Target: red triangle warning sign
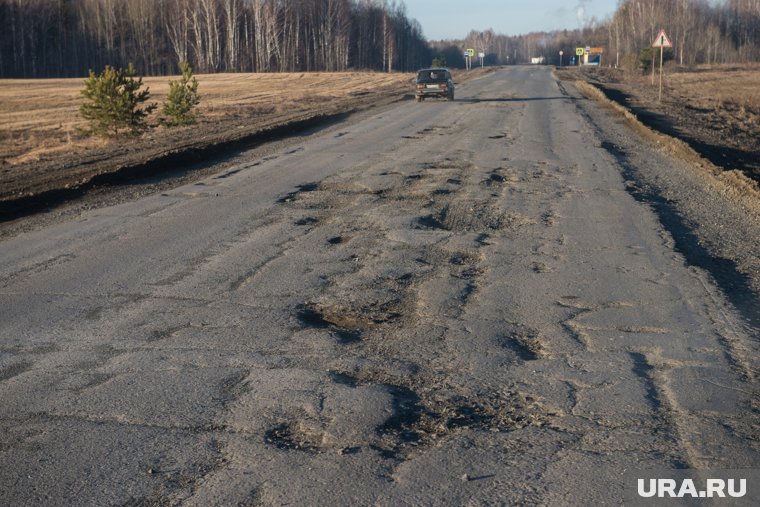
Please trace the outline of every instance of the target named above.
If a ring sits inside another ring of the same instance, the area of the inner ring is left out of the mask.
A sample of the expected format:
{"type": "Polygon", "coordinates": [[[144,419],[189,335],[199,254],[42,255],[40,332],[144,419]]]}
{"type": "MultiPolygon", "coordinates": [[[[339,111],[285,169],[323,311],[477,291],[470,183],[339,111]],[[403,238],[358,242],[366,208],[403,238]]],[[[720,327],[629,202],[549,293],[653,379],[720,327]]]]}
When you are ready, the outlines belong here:
{"type": "Polygon", "coordinates": [[[657,48],[661,48],[672,47],[672,44],[664,30],[661,30],[657,36],[652,44],[652,47],[657,48]]]}

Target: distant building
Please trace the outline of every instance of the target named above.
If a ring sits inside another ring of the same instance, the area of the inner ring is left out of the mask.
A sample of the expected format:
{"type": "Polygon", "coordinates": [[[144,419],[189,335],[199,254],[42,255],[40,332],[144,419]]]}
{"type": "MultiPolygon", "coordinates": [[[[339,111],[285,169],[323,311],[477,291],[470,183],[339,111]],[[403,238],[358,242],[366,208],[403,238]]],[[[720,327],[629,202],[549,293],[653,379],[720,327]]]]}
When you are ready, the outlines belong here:
{"type": "Polygon", "coordinates": [[[600,47],[588,47],[582,63],[585,65],[600,66],[602,62],[602,56],[604,52],[604,48],[600,47]]]}

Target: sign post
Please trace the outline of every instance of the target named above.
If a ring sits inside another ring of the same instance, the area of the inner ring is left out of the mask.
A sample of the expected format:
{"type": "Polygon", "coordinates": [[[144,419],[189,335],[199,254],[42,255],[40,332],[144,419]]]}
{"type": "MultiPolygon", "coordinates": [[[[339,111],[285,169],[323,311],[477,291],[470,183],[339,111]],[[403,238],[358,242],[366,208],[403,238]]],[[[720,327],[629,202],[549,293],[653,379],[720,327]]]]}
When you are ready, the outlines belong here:
{"type": "Polygon", "coordinates": [[[576,48],[575,53],[578,58],[577,58],[579,67],[581,64],[581,57],[584,55],[585,49],[581,47],[577,47],[579,48],[576,48]]]}
{"type": "Polygon", "coordinates": [[[653,48],[660,48],[660,58],[659,93],[659,97],[658,101],[661,102],[662,94],[662,83],[663,61],[663,53],[665,47],[673,47],[663,28],[659,33],[657,37],[654,41],[652,45],[653,48]]]}
{"type": "Polygon", "coordinates": [[[467,70],[471,70],[472,66],[472,58],[475,53],[474,49],[470,48],[465,51],[465,55],[467,56],[466,64],[467,62],[467,70]]]}
{"type": "Polygon", "coordinates": [[[560,58],[560,67],[562,67],[562,58],[564,53],[561,49],[559,52],[560,58]]]}
{"type": "Polygon", "coordinates": [[[484,62],[485,54],[484,52],[480,52],[478,53],[478,57],[480,60],[481,64],[481,68],[484,68],[484,62]]]}

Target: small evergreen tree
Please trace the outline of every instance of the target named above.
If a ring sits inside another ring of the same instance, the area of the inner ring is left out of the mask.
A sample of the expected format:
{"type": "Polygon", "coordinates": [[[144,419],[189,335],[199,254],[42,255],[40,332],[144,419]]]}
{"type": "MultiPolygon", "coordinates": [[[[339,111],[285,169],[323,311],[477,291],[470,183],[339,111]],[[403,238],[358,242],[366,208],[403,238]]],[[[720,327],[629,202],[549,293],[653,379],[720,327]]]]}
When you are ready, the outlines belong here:
{"type": "Polygon", "coordinates": [[[439,55],[433,58],[432,63],[432,67],[446,67],[446,57],[442,54],[439,55]]]}
{"type": "Polygon", "coordinates": [[[157,104],[150,104],[143,108],[138,107],[150,98],[149,88],[141,91],[142,83],[142,77],[136,78],[136,70],[131,63],[127,69],[115,69],[107,65],[100,75],[96,75],[94,71],[90,70],[89,77],[85,82],[85,87],[81,92],[86,100],[80,107],[80,115],[89,122],[90,127],[87,132],[104,137],[113,137],[125,132],[136,136],[149,128],[144,118],[156,109],[157,104]]]}
{"type": "MultiPolygon", "coordinates": [[[[656,48],[646,47],[639,52],[639,67],[643,73],[649,73],[652,69],[653,61],[656,69],[659,65],[660,49],[656,48]]],[[[663,62],[667,62],[674,59],[675,54],[672,48],[664,48],[663,57],[663,62]]]]}
{"type": "Polygon", "coordinates": [[[196,122],[196,114],[194,110],[195,106],[201,101],[197,91],[198,87],[198,82],[192,73],[192,69],[188,62],[183,61],[179,63],[182,74],[182,78],[178,81],[169,81],[170,90],[162,110],[164,114],[169,118],[163,121],[168,126],[190,125],[196,122]]]}

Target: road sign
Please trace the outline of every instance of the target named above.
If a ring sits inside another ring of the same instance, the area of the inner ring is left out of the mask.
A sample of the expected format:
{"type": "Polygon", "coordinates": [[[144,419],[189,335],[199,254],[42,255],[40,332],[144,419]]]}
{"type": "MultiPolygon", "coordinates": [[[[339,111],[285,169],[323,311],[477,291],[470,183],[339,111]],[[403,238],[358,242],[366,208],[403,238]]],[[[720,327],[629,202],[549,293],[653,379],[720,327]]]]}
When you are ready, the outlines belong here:
{"type": "Polygon", "coordinates": [[[471,59],[475,53],[474,49],[470,48],[467,48],[464,53],[466,60],[467,71],[468,70],[470,70],[472,64],[471,59]]]}
{"type": "Polygon", "coordinates": [[[657,48],[661,48],[672,47],[672,44],[664,30],[661,30],[653,42],[652,47],[657,48]]]}
{"type": "Polygon", "coordinates": [[[585,49],[585,54],[590,54],[590,50],[591,50],[590,46],[587,46],[585,49]]]}
{"type": "MultiPolygon", "coordinates": [[[[665,32],[663,28],[657,36],[654,41],[652,45],[653,48],[660,48],[660,61],[659,84],[659,95],[658,99],[661,103],[662,91],[662,84],[663,62],[663,54],[664,48],[668,48],[672,47],[672,44],[665,32]]],[[[654,78],[654,67],[652,77],[654,78]]]]}
{"type": "Polygon", "coordinates": [[[584,53],[584,48],[579,48],[581,47],[577,48],[576,47],[575,54],[578,56],[582,56],[584,53]]]}
{"type": "Polygon", "coordinates": [[[561,56],[565,53],[561,50],[559,52],[560,57],[561,56]]]}
{"type": "Polygon", "coordinates": [[[481,59],[485,58],[485,54],[484,52],[480,52],[479,54],[478,52],[478,57],[481,59]]]}

